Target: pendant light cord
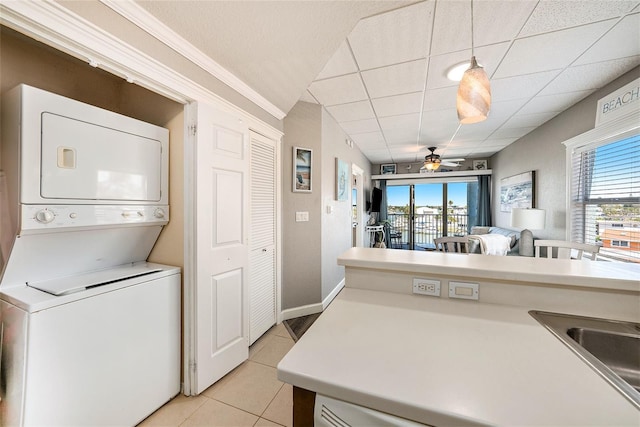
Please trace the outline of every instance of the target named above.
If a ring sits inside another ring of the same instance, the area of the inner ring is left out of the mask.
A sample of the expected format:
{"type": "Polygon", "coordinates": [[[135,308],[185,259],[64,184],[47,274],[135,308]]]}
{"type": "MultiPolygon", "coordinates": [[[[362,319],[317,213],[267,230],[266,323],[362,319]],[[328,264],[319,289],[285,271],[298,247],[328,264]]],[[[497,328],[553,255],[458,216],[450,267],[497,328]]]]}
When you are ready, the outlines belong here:
{"type": "Polygon", "coordinates": [[[472,46],[471,45],[472,54],[472,58],[474,55],[474,36],[473,17],[473,0],[471,0],[471,40],[472,46]]]}

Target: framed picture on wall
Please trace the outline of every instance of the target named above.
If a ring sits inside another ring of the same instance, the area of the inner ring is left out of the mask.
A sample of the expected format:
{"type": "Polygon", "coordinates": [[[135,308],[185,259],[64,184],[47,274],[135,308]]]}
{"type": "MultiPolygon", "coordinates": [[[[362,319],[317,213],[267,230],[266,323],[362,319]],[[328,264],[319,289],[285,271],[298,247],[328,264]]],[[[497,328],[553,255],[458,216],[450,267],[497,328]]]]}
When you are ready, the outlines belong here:
{"type": "Polygon", "coordinates": [[[336,159],[336,200],[340,201],[344,201],[348,200],[350,188],[349,164],[337,158],[336,159]]]}
{"type": "Polygon", "coordinates": [[[396,164],[383,164],[382,163],[380,172],[382,175],[391,174],[396,174],[396,164]]]}
{"type": "Polygon", "coordinates": [[[500,194],[500,202],[501,212],[511,212],[513,208],[535,208],[535,171],[530,171],[524,173],[501,179],[500,194]]]}
{"type": "Polygon", "coordinates": [[[474,160],[473,163],[473,169],[476,170],[487,170],[488,168],[487,164],[487,160],[474,160]]]}
{"type": "Polygon", "coordinates": [[[310,149],[298,147],[293,147],[293,192],[306,192],[310,193],[312,190],[312,150],[310,149]]]}

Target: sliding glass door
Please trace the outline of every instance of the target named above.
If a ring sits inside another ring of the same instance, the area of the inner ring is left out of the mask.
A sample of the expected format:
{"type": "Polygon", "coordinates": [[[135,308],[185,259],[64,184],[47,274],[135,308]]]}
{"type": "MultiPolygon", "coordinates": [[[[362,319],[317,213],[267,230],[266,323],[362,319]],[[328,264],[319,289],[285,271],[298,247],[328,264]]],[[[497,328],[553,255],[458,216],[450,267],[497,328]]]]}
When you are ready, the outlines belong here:
{"type": "Polygon", "coordinates": [[[473,181],[435,182],[427,182],[413,183],[387,181],[387,218],[389,222],[390,238],[390,247],[413,250],[431,250],[435,248],[434,239],[443,236],[463,236],[468,234],[472,225],[475,225],[475,210],[477,210],[477,182],[473,181]]]}

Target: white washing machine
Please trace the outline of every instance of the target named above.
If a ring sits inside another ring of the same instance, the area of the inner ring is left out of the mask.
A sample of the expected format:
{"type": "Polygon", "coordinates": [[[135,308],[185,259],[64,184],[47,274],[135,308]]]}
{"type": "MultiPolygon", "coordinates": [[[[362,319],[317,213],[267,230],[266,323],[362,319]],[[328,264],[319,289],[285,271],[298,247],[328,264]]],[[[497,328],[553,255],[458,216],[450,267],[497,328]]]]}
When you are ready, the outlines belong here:
{"type": "Polygon", "coordinates": [[[179,268],[147,263],[141,263],[70,278],[68,282],[77,290],[80,283],[115,282],[57,296],[28,286],[10,289],[0,294],[1,328],[1,426],[127,426],[137,424],[179,392],[180,376],[180,274],[179,268]]]}
{"type": "Polygon", "coordinates": [[[0,191],[0,221],[3,225],[0,245],[4,262],[0,284],[0,426],[133,426],[180,392],[180,268],[145,262],[169,216],[168,195],[168,130],[21,84],[3,96],[2,127],[2,157],[5,185],[0,191]]]}

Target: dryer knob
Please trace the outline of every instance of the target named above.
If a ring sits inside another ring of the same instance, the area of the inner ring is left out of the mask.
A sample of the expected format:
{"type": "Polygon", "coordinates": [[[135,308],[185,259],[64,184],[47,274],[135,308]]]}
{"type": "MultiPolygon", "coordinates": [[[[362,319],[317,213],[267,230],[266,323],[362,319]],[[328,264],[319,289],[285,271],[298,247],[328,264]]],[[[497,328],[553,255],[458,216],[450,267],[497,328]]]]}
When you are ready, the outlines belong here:
{"type": "Polygon", "coordinates": [[[155,217],[160,219],[165,217],[165,213],[164,209],[160,208],[158,208],[154,211],[154,215],[155,217]]]}
{"type": "Polygon", "coordinates": [[[38,211],[35,215],[35,219],[37,222],[46,224],[51,222],[54,220],[55,216],[53,212],[49,210],[45,209],[38,211]]]}

